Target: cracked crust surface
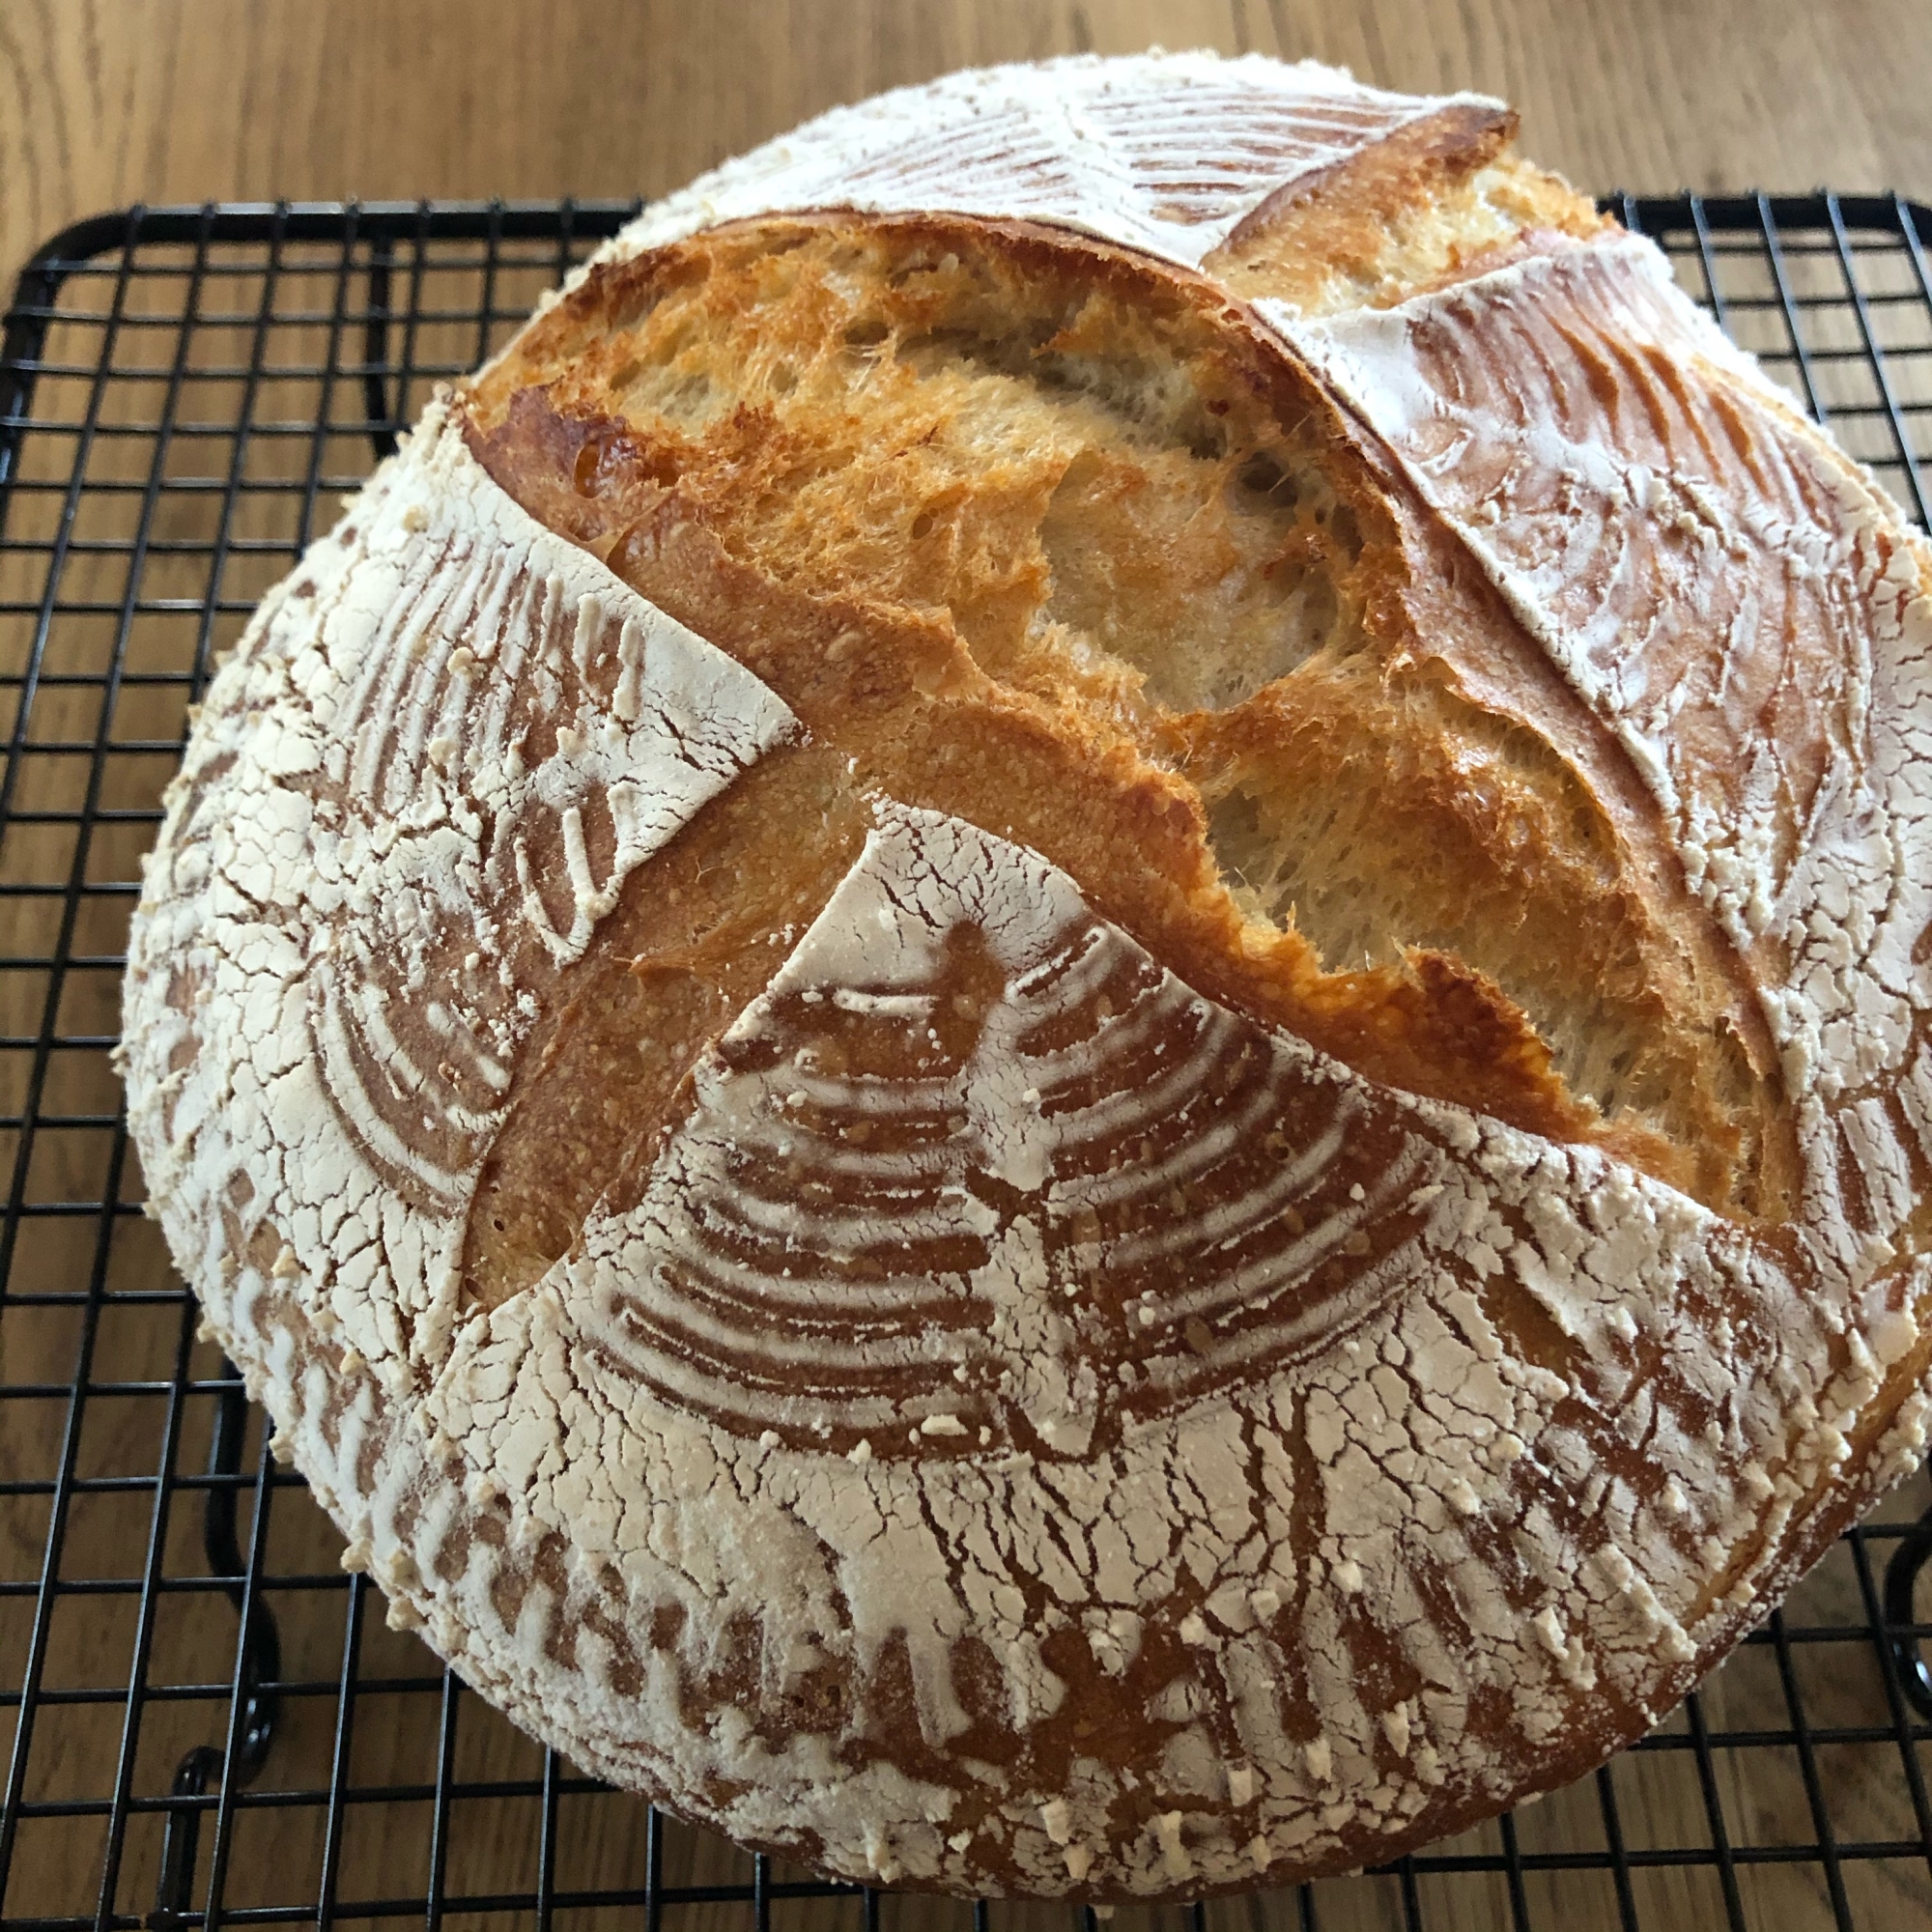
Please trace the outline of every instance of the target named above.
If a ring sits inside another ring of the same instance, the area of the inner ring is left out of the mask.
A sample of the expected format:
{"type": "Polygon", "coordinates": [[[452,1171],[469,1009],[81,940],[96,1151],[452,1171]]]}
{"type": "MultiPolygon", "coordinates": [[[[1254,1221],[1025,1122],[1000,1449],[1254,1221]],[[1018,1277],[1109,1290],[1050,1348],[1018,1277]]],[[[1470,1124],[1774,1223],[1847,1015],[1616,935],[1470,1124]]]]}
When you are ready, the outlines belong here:
{"type": "Polygon", "coordinates": [[[461,395],[444,399],[263,611],[211,690],[145,881],[127,985],[129,1119],[174,1253],[295,1459],[408,1623],[528,1727],[591,1768],[735,1835],[853,1877],[958,1891],[1179,1897],[1379,1861],[1585,1771],[1669,1707],[1926,1440],[1932,1062],[1927,1046],[1926,558],[1891,505],[1700,319],[1654,254],[1509,154],[1507,109],[1378,95],[1324,70],[1179,56],[988,71],[838,113],[653,209],[461,395]]]}

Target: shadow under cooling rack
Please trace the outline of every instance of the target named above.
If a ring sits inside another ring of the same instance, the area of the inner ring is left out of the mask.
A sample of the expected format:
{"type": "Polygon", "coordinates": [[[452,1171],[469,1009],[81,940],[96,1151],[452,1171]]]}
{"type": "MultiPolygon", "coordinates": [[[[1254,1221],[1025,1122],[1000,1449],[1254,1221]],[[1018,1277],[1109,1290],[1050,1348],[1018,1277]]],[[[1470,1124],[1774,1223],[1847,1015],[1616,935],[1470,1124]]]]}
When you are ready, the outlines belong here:
{"type": "MultiPolygon", "coordinates": [[[[0,355],[0,1158],[8,1189],[0,1245],[0,1713],[14,1731],[0,1801],[0,1914],[19,1929],[408,1921],[471,1927],[1071,1927],[1080,1912],[864,1894],[741,1853],[579,1775],[517,1732],[383,1614],[299,1480],[276,1468],[230,1368],[208,1343],[141,1201],[111,1066],[126,921],[193,701],[212,659],[443,378],[469,371],[631,207],[573,204],[160,209],[99,217],[50,242],[22,274],[0,355]]],[[[1923,1473],[1838,1544],[1768,1624],[1644,1743],[1573,1787],[1387,1869],[1247,1899],[1118,1915],[1119,1925],[1682,1932],[1932,1927],[1932,1828],[1923,1754],[1932,1738],[1932,1688],[1918,1649],[1932,1618],[1923,1473]]],[[[1618,199],[1612,209],[1665,246],[1690,291],[1924,522],[1932,437],[1932,213],[1890,197],[1618,199]]]]}

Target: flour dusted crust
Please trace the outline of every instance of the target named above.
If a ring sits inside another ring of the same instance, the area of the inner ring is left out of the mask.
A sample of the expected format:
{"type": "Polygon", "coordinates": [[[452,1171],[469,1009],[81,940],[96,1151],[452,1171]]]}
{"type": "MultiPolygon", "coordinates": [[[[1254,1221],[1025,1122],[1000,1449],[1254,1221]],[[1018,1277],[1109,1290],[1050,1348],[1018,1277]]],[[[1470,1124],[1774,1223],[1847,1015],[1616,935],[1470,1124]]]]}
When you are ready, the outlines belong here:
{"type": "Polygon", "coordinates": [[[409,1625],[523,1723],[594,1770],[735,1835],[859,1879],[954,1890],[1182,1897],[1382,1859],[1582,1773],[1662,1714],[1926,1441],[1932,1106],[1926,556],[1891,506],[1677,293],[1660,257],[1508,156],[1504,109],[1375,94],[1327,70],[1186,55],[990,71],[837,112],[652,210],[465,393],[443,398],[260,614],[210,689],[144,884],[126,992],[129,1120],[173,1251],[291,1455],[409,1625]]]}
{"type": "Polygon", "coordinates": [[[1472,95],[1423,99],[1370,89],[1312,61],[1290,67],[1258,55],[1233,61],[1185,52],[1154,59],[1065,61],[965,71],[838,110],[717,170],[641,214],[598,259],[617,261],[740,216],[838,206],[882,214],[938,210],[996,218],[1034,218],[1081,231],[1194,269],[1286,193],[1412,125],[1459,108],[1492,119],[1499,103],[1472,95]]]}

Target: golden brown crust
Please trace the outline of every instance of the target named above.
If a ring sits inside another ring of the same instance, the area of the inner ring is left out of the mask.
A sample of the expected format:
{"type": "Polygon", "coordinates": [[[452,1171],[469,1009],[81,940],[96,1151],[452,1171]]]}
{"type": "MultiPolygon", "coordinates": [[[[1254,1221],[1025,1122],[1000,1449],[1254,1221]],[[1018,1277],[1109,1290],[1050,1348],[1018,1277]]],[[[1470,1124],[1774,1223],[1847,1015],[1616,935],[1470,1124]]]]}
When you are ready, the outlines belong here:
{"type": "MultiPolygon", "coordinates": [[[[1349,210],[1364,227],[1375,225],[1386,230],[1408,211],[1461,185],[1474,171],[1499,158],[1516,135],[1520,117],[1507,107],[1458,101],[1402,127],[1356,155],[1297,178],[1253,211],[1231,232],[1219,254],[1208,257],[1203,270],[1218,279],[1289,222],[1306,217],[1318,204],[1330,219],[1349,210]]],[[[1346,248],[1338,248],[1333,265],[1347,269],[1346,248]]]]}
{"type": "Polygon", "coordinates": [[[1562,237],[1587,239],[1615,226],[1565,183],[1507,152],[1518,123],[1515,113],[1457,103],[1416,122],[1350,158],[1295,183],[1241,223],[1203,269],[1218,284],[1248,298],[1275,298],[1308,313],[1361,304],[1379,306],[1492,270],[1562,237]]]}
{"type": "MultiPolygon", "coordinates": [[[[597,530],[582,510],[568,524],[538,479],[521,468],[513,427],[476,444],[490,473],[526,507],[577,535],[640,592],[728,650],[774,686],[830,747],[859,762],[850,775],[855,794],[868,788],[984,823],[1043,852],[1088,882],[1097,905],[1120,912],[1183,967],[1189,982],[1281,1021],[1364,1071],[1413,1092],[1480,1094],[1487,1110],[1537,1130],[1582,1136],[1594,1130],[1589,1114],[1565,1103],[1517,1009],[1486,992],[1470,1002],[1479,975],[1391,971],[1323,974],[1292,931],[1244,934],[1215,883],[1196,793],[1115,733],[1081,725],[978,678],[970,695],[920,693],[909,675],[870,718],[847,702],[848,681],[826,674],[829,650],[847,639],[841,660],[895,666],[903,647],[930,648],[923,635],[879,623],[859,604],[824,614],[730,564],[676,498],[660,499],[635,520],[636,500],[611,484],[622,429],[610,423],[578,426],[602,441],[600,503],[619,531],[597,530]]],[[[794,827],[773,825],[765,862],[797,849],[794,827]]],[[[526,396],[514,414],[518,427],[537,418],[541,404],[526,396]]],[[[554,416],[538,435],[546,445],[568,428],[554,416]]]]}
{"type": "MultiPolygon", "coordinates": [[[[901,714],[966,705],[965,738],[997,692],[1041,718],[1087,760],[1123,757],[1165,791],[1179,834],[1133,869],[1125,840],[1070,867],[1209,987],[1294,1029],[1376,1079],[1477,1105],[1537,1132],[1602,1142],[1710,1201],[1776,1205],[1784,1165],[1759,1155],[1777,1131],[1775,1060],[1736,967],[1657,840],[1647,802],[1619,755],[1485,584],[1472,584],[1405,484],[1214,289],[1100,247],[1007,224],[826,216],[725,229],[592,275],[489,375],[475,396],[477,454],[515,497],[771,683],[813,728],[843,744],[855,687],[826,668],[837,646],[905,679],[867,779],[892,795],[959,809],[896,764],[901,714]],[[1384,786],[1429,840],[1462,842],[1463,869],[1368,962],[1320,955],[1301,936],[1321,927],[1311,901],[1234,939],[1236,913],[1212,892],[1203,823],[1229,795],[1343,793],[1352,777],[1363,812],[1384,786]],[[1242,569],[1257,586],[1228,606],[1265,626],[1304,582],[1335,606],[1336,638],[1283,677],[1219,707],[1177,711],[1161,699],[1162,648],[1242,569]],[[1029,407],[1028,355],[985,380],[1000,402],[977,405],[928,368],[933,343],[969,371],[990,358],[970,332],[996,326],[1087,384],[1071,426],[1053,425],[990,476],[967,473],[947,456],[946,410],[1029,407]],[[1531,1013],[1552,993],[1636,1068],[1599,1085],[1612,1118],[1556,1075],[1531,1013]],[[1086,401],[1164,355],[1187,373],[1165,446],[1086,401]],[[1435,831],[1406,746],[1421,757],[1486,755],[1520,810],[1470,784],[1439,791],[1435,831]],[[1260,467],[1261,500],[1293,491],[1309,500],[1252,530],[1221,508],[1260,467]],[[771,604],[779,582],[810,594],[830,613],[807,624],[771,604]],[[1504,996],[1483,949],[1508,959],[1520,925],[1533,936],[1504,996]],[[865,386],[822,363],[855,336],[864,337],[865,386]],[[1184,881],[1185,923],[1153,913],[1159,879],[1184,881]],[[1537,930],[1577,935],[1561,963],[1534,960],[1537,930]],[[1339,768],[1321,769],[1351,714],[1362,721],[1339,768]],[[1459,922],[1457,900],[1494,899],[1480,921],[1459,922]],[[1073,655],[1054,641],[1070,628],[1091,640],[1073,655]],[[752,327],[762,348],[725,346],[752,327]]],[[[1009,815],[1017,835],[1057,858],[1067,850],[1047,810],[1009,815]]]]}

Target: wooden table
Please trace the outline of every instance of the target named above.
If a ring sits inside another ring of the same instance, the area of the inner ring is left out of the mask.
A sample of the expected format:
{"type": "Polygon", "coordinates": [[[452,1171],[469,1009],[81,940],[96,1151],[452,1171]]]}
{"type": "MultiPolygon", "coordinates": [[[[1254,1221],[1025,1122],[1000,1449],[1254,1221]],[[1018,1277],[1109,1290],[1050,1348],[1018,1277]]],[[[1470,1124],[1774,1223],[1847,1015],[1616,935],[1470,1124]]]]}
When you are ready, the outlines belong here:
{"type": "Polygon", "coordinates": [[[76,217],[128,203],[218,198],[650,195],[828,105],[968,64],[1076,50],[1204,45],[1321,58],[1391,88],[1489,90],[1520,106],[1524,151],[1589,189],[1892,187],[1932,197],[1932,22],[1918,0],[9,0],[0,13],[0,271],[10,275],[36,242],[76,217]]]}
{"type": "MultiPolygon", "coordinates": [[[[652,194],[827,105],[971,63],[1074,50],[1201,44],[1321,57],[1393,88],[1490,90],[1520,105],[1524,150],[1591,189],[1894,187],[1932,199],[1932,42],[1921,0],[1717,0],[1694,11],[1676,0],[0,0],[0,273],[11,274],[36,243],[79,216],[138,200],[652,194]]],[[[420,1896],[430,1828],[424,1804],[399,1803],[357,1812],[342,1848],[341,1896],[420,1896]]],[[[452,1888],[472,1894],[527,1887],[537,1850],[529,1802],[465,1804],[451,1827],[452,1888]]],[[[638,1809],[615,1800],[567,1800],[558,1816],[558,1883],[567,1889],[635,1885],[642,1869],[638,1809]]],[[[360,1702],[353,1772],[357,1784],[408,1784],[435,1777],[434,1695],[360,1702]]],[[[1618,1767],[1625,1832],[1636,1846],[1708,1842],[1686,1753],[1655,1753],[1618,1767]]],[[[230,1905],[276,1903],[307,1894],[322,1857],[319,1816],[270,1812],[274,1833],[237,1843],[230,1905]]],[[[1690,1928],[1719,1922],[1710,1873],[1657,1867],[1636,1874],[1644,1925],[1690,1928]]],[[[1813,1830],[1797,1785],[1750,1785],[1722,1759],[1722,1804],[1766,1836],[1805,1843],[1813,1830]]],[[[1764,1865],[1742,1875],[1753,1925],[1824,1923],[1814,1869],[1764,1865]]],[[[468,1699],[458,1775],[472,1778],[535,1776],[536,1748],[468,1699]]],[[[332,1707],[326,1698],[290,1708],[276,1746],[276,1783],[327,1782],[332,1707]]],[[[1782,1722],[1765,1651],[1731,1664],[1706,1698],[1712,1723],[1782,1722]]],[[[281,1604],[289,1669],[329,1674],[341,1644],[339,1598],[281,1604]]],[[[121,1714],[107,1704],[69,1712],[50,1776],[92,1790],[121,1714]]],[[[341,1541],[304,1495],[275,1505],[275,1564],[284,1571],[332,1567],[341,1541]]],[[[1500,1882],[1474,1880],[1425,1891],[1430,1925],[1474,1932],[1511,1921],[1500,1882]]],[[[218,1678],[232,1665],[233,1627],[220,1605],[205,1626],[159,1635],[166,1672],[218,1678]]],[[[1586,1784],[1522,1816],[1524,1852],[1592,1841],[1595,1790],[1586,1784]]],[[[1534,1922],[1596,1932],[1602,1889],[1548,1871],[1529,1881],[1534,1922]]],[[[1884,1724],[1868,1656],[1806,1686],[1845,1724],[1884,1724]]],[[[1400,1923],[1387,1885],[1323,1888],[1323,1927],[1400,1923]]],[[[1837,1558],[1804,1587],[1801,1622],[1856,1621],[1859,1586],[1837,1558]]],[[[1932,1924],[1922,1871],[1912,1893],[1868,1886],[1856,1901],[1870,1925],[1932,1924]]],[[[412,1637],[384,1631],[372,1601],[363,1669],[419,1675],[431,1665],[412,1637]]],[[[118,1373],[168,1376],[171,1349],[165,1321],[119,1335],[118,1373]]],[[[203,1707],[160,1704],[145,1719],[159,1764],[203,1736],[203,1707]]],[[[718,1843],[673,1834],[666,1873],[675,1881],[743,1873],[718,1843]]],[[[44,1859],[39,1872],[16,1872],[9,1911],[65,1910],[71,1876],[44,1859]]],[[[73,1574],[125,1575],[125,1555],[104,1521],[68,1552],[73,1574]]],[[[43,1364],[23,1342],[7,1375],[58,1380],[70,1372],[71,1340],[48,1326],[43,1364]]],[[[152,1886],[159,1835],[152,1815],[129,1842],[129,1899],[152,1886]]],[[[1915,1835],[1902,1791],[1847,1797],[1862,1818],[1889,1808],[1892,1837],[1915,1835]]],[[[1215,1925],[1294,1923],[1287,1902],[1215,1909],[1215,1925]]],[[[907,1907],[888,1922],[965,1926],[965,1912],[907,1907]]],[[[735,1908],[678,1915],[680,1932],[743,1924],[735,1908]]],[[[139,1457],[148,1424],[133,1418],[126,1444],[100,1442],[89,1453],[139,1457]]],[[[850,1926],[853,1915],[811,1911],[783,1923],[850,1926]]],[[[77,1865],[99,1858],[91,1827],[71,1838],[77,1865]]],[[[183,1442],[181,1466],[196,1466],[206,1438],[183,1442]]],[[[1493,1850],[1493,1826],[1464,1848],[1493,1850]]],[[[16,1667],[0,1643],[0,1682],[16,1667]]]]}

